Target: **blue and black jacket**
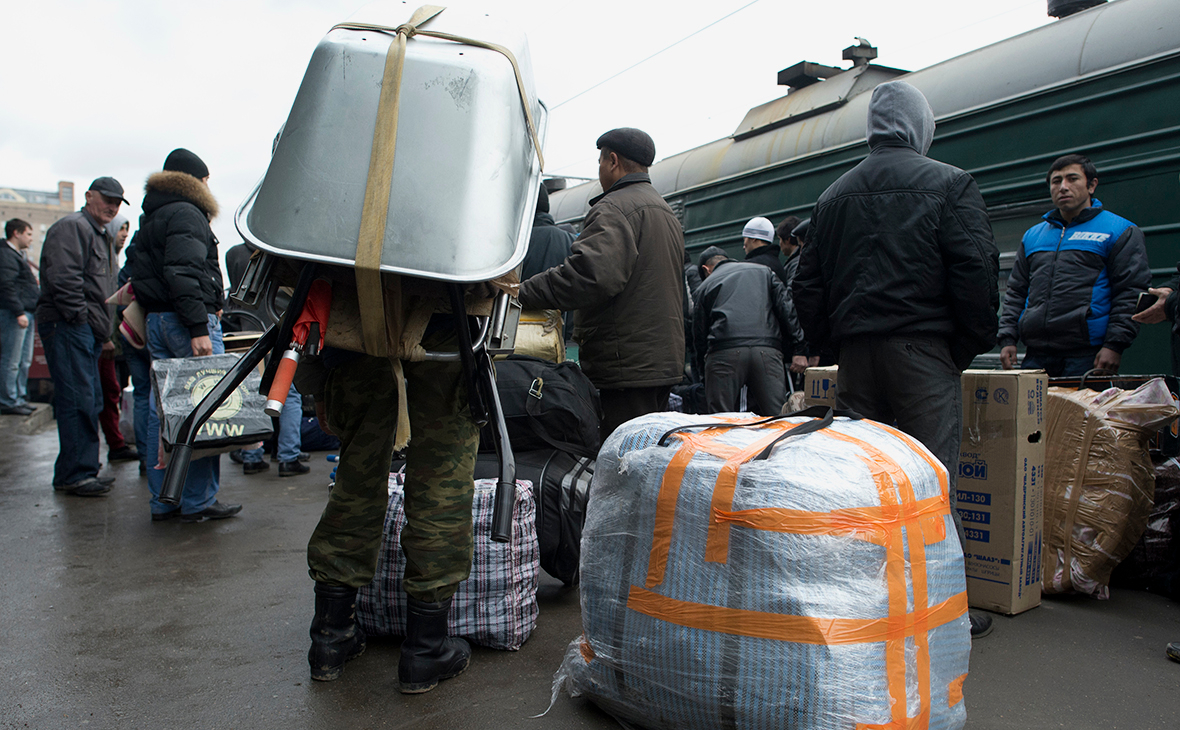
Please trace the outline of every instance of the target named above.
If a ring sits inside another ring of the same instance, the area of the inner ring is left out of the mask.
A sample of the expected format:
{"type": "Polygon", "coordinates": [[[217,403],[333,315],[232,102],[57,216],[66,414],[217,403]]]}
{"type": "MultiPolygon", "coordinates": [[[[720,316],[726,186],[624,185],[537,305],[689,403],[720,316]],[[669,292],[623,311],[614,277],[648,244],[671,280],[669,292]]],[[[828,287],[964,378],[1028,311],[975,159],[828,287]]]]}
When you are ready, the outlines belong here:
{"type": "Polygon", "coordinates": [[[1092,205],[1067,224],[1056,209],[1043,216],[1044,221],[1026,231],[1010,275],[1000,320],[999,341],[1001,347],[1023,341],[1027,348],[1060,356],[1083,356],[1103,346],[1121,354],[1135,339],[1139,326],[1132,319],[1138,293],[1149,288],[1151,280],[1143,233],[1131,222],[1104,209],[1098,199],[1092,199],[1092,205]]]}

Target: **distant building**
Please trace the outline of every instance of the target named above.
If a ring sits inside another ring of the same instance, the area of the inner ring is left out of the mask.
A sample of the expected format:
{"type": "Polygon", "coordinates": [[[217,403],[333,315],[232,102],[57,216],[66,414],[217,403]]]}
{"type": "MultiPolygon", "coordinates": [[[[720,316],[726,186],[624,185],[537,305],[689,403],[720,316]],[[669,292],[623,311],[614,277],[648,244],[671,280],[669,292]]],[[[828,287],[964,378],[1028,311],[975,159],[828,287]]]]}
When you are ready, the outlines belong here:
{"type": "Polygon", "coordinates": [[[35,239],[29,251],[29,260],[35,264],[40,261],[40,254],[45,233],[54,222],[78,209],[74,197],[74,186],[72,182],[60,181],[56,191],[37,191],[13,188],[0,187],[0,223],[5,222],[12,218],[20,218],[29,222],[35,229],[35,239]]]}

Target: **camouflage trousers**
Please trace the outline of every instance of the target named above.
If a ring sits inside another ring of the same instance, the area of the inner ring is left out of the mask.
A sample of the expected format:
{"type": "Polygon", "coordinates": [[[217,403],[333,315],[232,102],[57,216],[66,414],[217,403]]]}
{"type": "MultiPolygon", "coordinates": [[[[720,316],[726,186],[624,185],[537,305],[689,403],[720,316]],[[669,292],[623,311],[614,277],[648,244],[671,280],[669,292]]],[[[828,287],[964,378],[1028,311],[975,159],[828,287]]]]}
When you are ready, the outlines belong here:
{"type": "MultiPolygon", "coordinates": [[[[404,489],[406,522],[400,542],[407,561],[403,584],[407,594],[421,601],[436,602],[450,597],[471,571],[473,475],[480,432],[470,417],[465,380],[460,363],[403,363],[412,436],[408,447],[404,489]]],[[[331,370],[325,387],[328,426],[342,440],[335,486],[308,546],[309,575],[318,582],[357,587],[367,585],[375,574],[388,501],[388,475],[395,437],[397,398],[391,361],[366,355],[331,370]]],[[[426,349],[442,350],[453,335],[428,338],[426,349]]]]}

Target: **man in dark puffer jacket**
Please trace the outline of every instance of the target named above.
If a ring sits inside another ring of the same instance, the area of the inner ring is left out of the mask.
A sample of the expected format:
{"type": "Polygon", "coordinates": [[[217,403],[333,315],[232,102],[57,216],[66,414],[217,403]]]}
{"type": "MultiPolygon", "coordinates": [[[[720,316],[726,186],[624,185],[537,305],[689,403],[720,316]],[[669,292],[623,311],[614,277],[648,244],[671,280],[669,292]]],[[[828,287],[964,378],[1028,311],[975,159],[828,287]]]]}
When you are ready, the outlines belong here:
{"type": "MultiPolygon", "coordinates": [[[[217,251],[218,242],[209,225],[219,208],[206,183],[210,172],[203,161],[193,153],[180,147],[168,155],[163,170],[148,177],[140,226],[133,242],[131,268],[132,284],[137,300],[147,313],[147,342],[153,359],[201,356],[224,353],[219,317],[223,302],[223,285],[217,251]]],[[[216,500],[219,484],[219,456],[192,460],[178,509],[158,502],[165,471],[154,468],[158,460],[157,449],[148,448],[146,458],[153,521],[179,516],[187,523],[229,517],[240,511],[241,505],[225,505],[216,500]]],[[[154,402],[149,409],[147,444],[157,444],[159,421],[154,402]]]]}
{"type": "MultiPolygon", "coordinates": [[[[935,117],[922,93],[906,82],[894,81],[876,86],[869,105],[867,138],[871,151],[866,159],[828,188],[816,203],[794,284],[795,303],[805,335],[812,344],[834,343],[839,349],[838,405],[883,423],[893,423],[925,445],[948,469],[951,513],[962,543],[964,538],[956,507],[955,481],[961,437],[961,372],[975,356],[995,346],[998,327],[998,254],[981,194],[969,173],[925,157],[933,139],[935,117]]],[[[985,634],[992,624],[985,614],[971,614],[972,635],[985,634]]]]}

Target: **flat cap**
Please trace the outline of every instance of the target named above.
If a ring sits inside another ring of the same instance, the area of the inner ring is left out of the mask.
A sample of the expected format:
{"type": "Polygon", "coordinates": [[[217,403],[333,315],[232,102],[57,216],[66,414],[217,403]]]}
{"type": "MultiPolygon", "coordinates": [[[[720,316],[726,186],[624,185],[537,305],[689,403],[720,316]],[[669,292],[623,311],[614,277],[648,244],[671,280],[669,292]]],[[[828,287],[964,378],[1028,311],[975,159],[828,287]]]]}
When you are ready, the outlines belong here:
{"type": "Polygon", "coordinates": [[[728,256],[727,252],[723,249],[717,246],[708,246],[700,255],[698,259],[698,266],[702,266],[710,259],[718,255],[728,256]]]}
{"type": "Polygon", "coordinates": [[[595,146],[599,149],[605,147],[618,154],[644,167],[649,167],[655,159],[655,147],[654,142],[648,134],[638,129],[632,128],[618,128],[605,133],[598,138],[595,146]]]}

